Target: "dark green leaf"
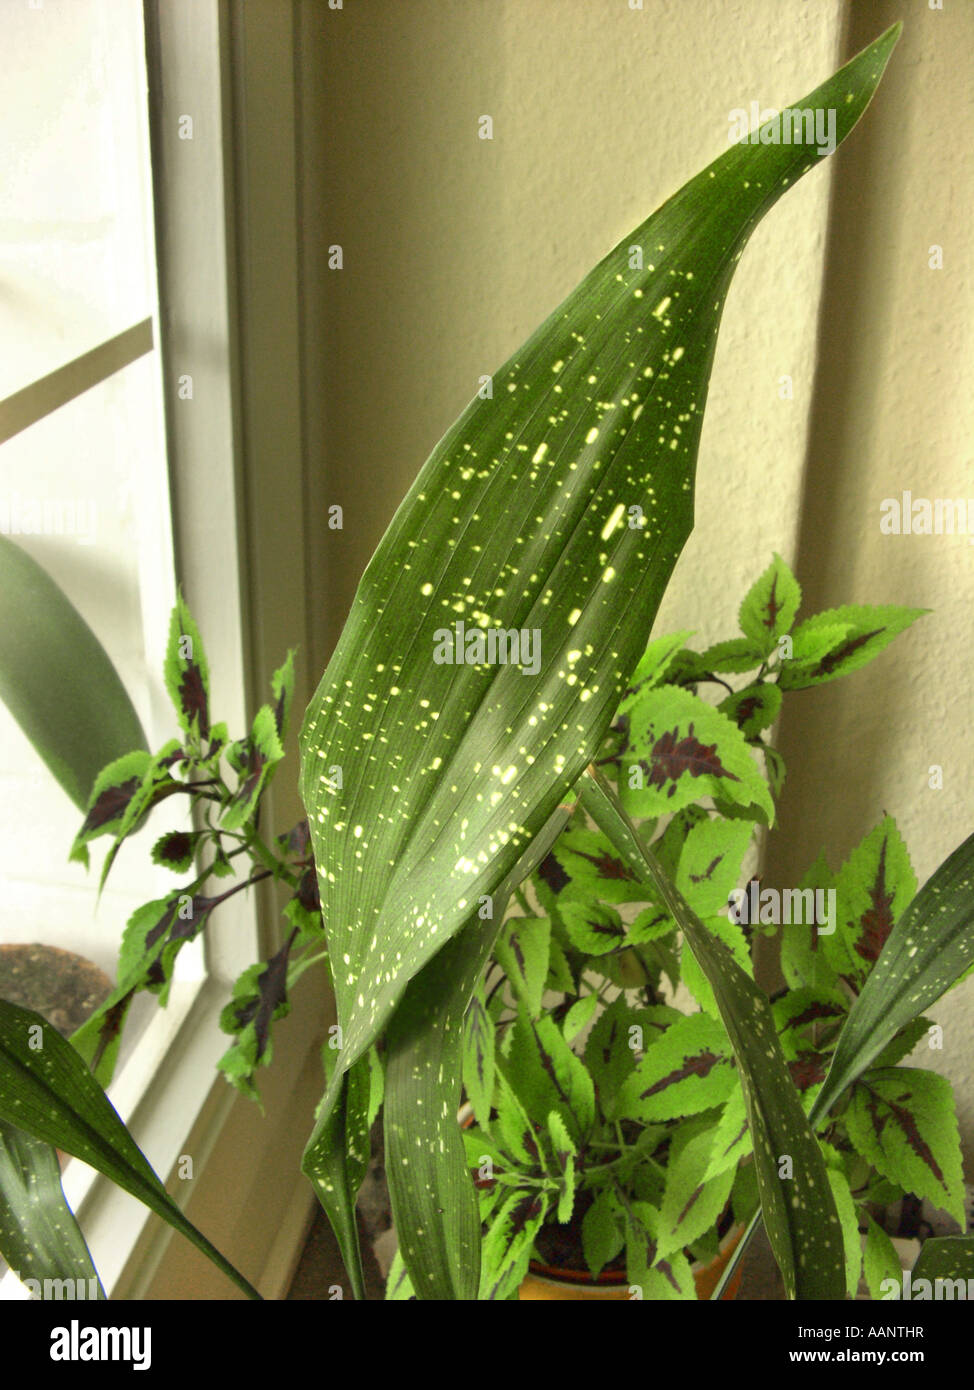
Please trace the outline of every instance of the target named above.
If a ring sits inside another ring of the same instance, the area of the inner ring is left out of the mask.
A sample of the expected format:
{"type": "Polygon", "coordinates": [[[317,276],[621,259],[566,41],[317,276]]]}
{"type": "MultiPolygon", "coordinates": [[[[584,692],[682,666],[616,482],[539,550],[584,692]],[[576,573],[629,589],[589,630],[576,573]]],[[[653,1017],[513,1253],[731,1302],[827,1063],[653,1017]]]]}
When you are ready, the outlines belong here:
{"type": "Polygon", "coordinates": [[[0,1118],[42,1141],[62,1149],[88,1163],[145,1204],[189,1240],[250,1297],[260,1296],[179,1210],[129,1134],[112,1105],[72,1046],[37,1014],[0,1000],[0,1118]]]}
{"type": "Polygon", "coordinates": [[[59,1162],[53,1148],[5,1121],[0,1121],[0,1254],[35,1297],[104,1299],[105,1295],[79,1226],[63,1195],[59,1162]]]}
{"type": "Polygon", "coordinates": [[[63,789],[83,812],[99,771],[125,754],[148,747],[141,724],[116,670],[100,642],[60,588],[30,556],[6,536],[0,534],[0,697],[63,789]]]}

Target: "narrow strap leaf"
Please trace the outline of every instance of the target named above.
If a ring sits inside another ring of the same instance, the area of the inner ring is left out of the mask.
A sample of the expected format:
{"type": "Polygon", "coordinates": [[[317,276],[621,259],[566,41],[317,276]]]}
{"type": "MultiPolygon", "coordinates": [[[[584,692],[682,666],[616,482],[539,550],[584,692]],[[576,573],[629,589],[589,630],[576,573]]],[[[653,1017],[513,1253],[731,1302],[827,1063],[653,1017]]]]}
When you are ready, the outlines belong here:
{"type": "Polygon", "coordinates": [[[770,1008],[762,991],[739,966],[726,946],[709,933],[638,836],[604,779],[597,772],[580,784],[581,803],[630,864],[651,875],[711,986],[737,1060],[754,1147],[756,1171],[765,1225],[790,1298],[804,1299],[841,1299],[846,1291],[842,1232],[821,1151],[803,1110],[779,1045],[770,1008]]]}
{"type": "Polygon", "coordinates": [[[82,1159],[153,1210],[189,1240],[250,1297],[259,1299],[257,1291],[183,1215],[141,1152],[105,1094],[74,1049],[40,1015],[0,999],[0,1120],[8,1121],[26,1133],[82,1159]]]}
{"type": "MultiPolygon", "coordinates": [[[[493,377],[433,450],[366,570],[338,645],[304,718],[301,787],[314,845],[343,1046],[306,1159],[319,1163],[326,1135],[341,1140],[329,1117],[345,1092],[342,1077],[389,1024],[410,982],[467,923],[480,898],[494,893],[596,753],[642,654],[663,593],[692,524],[694,471],[716,335],[726,294],[743,247],[762,216],[827,151],[781,141],[733,145],[612,250],[493,377]],[[344,770],[340,789],[329,774],[335,764],[344,770]]],[[[873,94],[900,30],[896,25],[799,104],[835,113],[836,144],[850,132],[873,94]]]]}
{"type": "Polygon", "coordinates": [[[22,1281],[33,1280],[41,1284],[41,1297],[106,1298],[79,1225],[64,1196],[59,1165],[55,1149],[5,1121],[0,1121],[0,1253],[22,1281]]]}

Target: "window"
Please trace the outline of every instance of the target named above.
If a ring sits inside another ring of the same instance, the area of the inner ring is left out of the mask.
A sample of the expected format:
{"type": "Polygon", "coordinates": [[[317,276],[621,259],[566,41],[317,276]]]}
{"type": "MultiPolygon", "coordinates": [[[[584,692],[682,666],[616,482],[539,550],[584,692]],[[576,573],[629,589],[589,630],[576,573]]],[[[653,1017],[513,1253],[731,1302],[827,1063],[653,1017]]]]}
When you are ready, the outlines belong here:
{"type": "MultiPolygon", "coordinates": [[[[27,0],[4,5],[3,175],[0,190],[4,294],[0,296],[0,528],[32,555],[65,590],[104,644],[128,689],[153,749],[173,733],[174,721],[161,674],[175,575],[157,293],[143,5],[137,0],[27,0]]],[[[81,817],[4,707],[0,707],[0,878],[6,910],[0,928],[0,948],[38,944],[77,954],[113,979],[122,929],[135,907],[174,888],[172,875],[149,862],[153,824],[123,848],[96,907],[102,842],[95,842],[91,872],[67,859],[81,817]]],[[[183,948],[168,1009],[146,994],[134,1002],[110,1096],[130,1123],[150,1099],[156,1135],[164,1118],[167,1143],[144,1141],[149,1158],[165,1176],[202,1104],[222,1045],[212,1022],[220,1003],[208,977],[233,972],[239,948],[256,958],[254,905],[244,903],[221,925],[241,942],[224,963],[217,941],[208,966],[202,941],[183,948]],[[190,1085],[176,1086],[174,1055],[200,1027],[210,1040],[190,1085]]],[[[146,1211],[74,1159],[65,1171],[65,1190],[83,1225],[107,1290],[112,1288],[144,1221],[146,1211]]],[[[209,414],[209,429],[225,432],[224,459],[232,463],[228,422],[209,414]]],[[[228,627],[239,647],[239,612],[228,627]]]]}

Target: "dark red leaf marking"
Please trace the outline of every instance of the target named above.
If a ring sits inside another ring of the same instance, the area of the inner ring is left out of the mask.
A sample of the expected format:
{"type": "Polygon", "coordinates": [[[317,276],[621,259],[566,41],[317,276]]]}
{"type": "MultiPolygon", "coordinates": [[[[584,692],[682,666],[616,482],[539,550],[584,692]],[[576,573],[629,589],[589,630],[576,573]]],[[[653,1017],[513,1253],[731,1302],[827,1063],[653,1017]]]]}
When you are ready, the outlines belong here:
{"type": "Polygon", "coordinates": [[[554,894],[558,894],[571,882],[571,878],[562,865],[550,851],[538,868],[538,875],[554,894]]]}
{"type": "Polygon", "coordinates": [[[831,652],[827,653],[812,669],[811,675],[831,675],[839,664],[870,640],[885,631],[885,626],[849,639],[831,652]]]}
{"type": "Polygon", "coordinates": [[[774,631],[778,614],[783,606],[777,602],[776,597],[777,572],[773,575],[770,593],[763,607],[767,615],[763,620],[763,625],[770,631],[774,631]]]}
{"type": "Polygon", "coordinates": [[[859,921],[860,934],[854,943],[857,955],[871,964],[876,961],[894,924],[892,905],[895,894],[895,888],[886,893],[885,864],[887,841],[884,837],[875,879],[870,889],[871,907],[864,912],[859,921]]]}
{"type": "Polygon", "coordinates": [[[198,721],[198,730],[201,737],[208,737],[209,729],[206,691],[200,668],[197,664],[190,662],[184,668],[181,681],[178,688],[181,708],[190,722],[196,717],[198,721]]]}
{"type": "Polygon", "coordinates": [[[724,856],[722,854],[715,857],[701,875],[690,875],[690,880],[695,884],[706,881],[711,879],[715,870],[721,863],[724,856]]]}
{"type": "Polygon", "coordinates": [[[158,853],[163,860],[175,863],[183,862],[192,851],[194,837],[185,832],[172,832],[161,841],[158,853]]]}
{"type": "Polygon", "coordinates": [[[707,1050],[686,1059],[682,1067],[673,1071],[640,1094],[640,1099],[645,1099],[666,1089],[677,1082],[692,1076],[706,1077],[715,1066],[726,1060],[724,1057],[718,1056],[707,1050]]]}
{"type": "Polygon", "coordinates": [[[90,832],[114,821],[122,816],[134,794],[141,784],[140,777],[134,777],[116,786],[106,788],[99,796],[85,818],[81,833],[90,832]]]}
{"type": "Polygon", "coordinates": [[[293,930],[288,940],[269,961],[257,980],[258,996],[236,1012],[237,1023],[242,1029],[253,1019],[257,1041],[256,1060],[260,1060],[267,1047],[273,1015],[278,1007],[287,1001],[286,981],[290,951],[297,933],[293,930]]]}
{"type": "Polygon", "coordinates": [[[296,896],[301,906],[309,912],[319,912],[321,908],[318,876],[313,862],[303,873],[298,885],[296,896]]]}
{"type": "MultiPolygon", "coordinates": [[[[938,1182],[943,1182],[943,1174],[930,1149],[919,1132],[916,1120],[912,1113],[902,1105],[880,1096],[873,1091],[867,1104],[871,1122],[878,1141],[881,1142],[883,1130],[889,1119],[893,1118],[903,1132],[911,1148],[924,1164],[928,1166],[938,1182]],[[879,1111],[880,1105],[885,1106],[889,1113],[880,1117],[879,1111]]],[[[909,1100],[909,1092],[897,1098],[900,1101],[909,1100]]]]}
{"type": "Polygon", "coordinates": [[[613,856],[607,851],[599,855],[594,855],[575,850],[577,856],[587,860],[594,865],[600,877],[617,880],[638,881],[634,873],[619,859],[613,856]]]}
{"type": "Polygon", "coordinates": [[[653,744],[651,768],[644,760],[639,764],[649,775],[649,785],[662,788],[669,779],[674,783],[668,790],[669,797],[674,795],[677,781],[685,772],[695,777],[705,776],[724,777],[734,780],[741,780],[724,767],[716,749],[716,743],[704,746],[694,735],[694,724],[690,722],[686,736],[679,738],[677,728],[665,733],[653,744]]]}
{"type": "Polygon", "coordinates": [[[687,1214],[703,1192],[703,1185],[701,1184],[692,1193],[679,1215],[677,1224],[683,1221],[687,1214]]]}
{"type": "Polygon", "coordinates": [[[803,1092],[811,1086],[825,1080],[825,1067],[828,1059],[820,1054],[812,1051],[805,1051],[800,1054],[798,1058],[788,1063],[790,1074],[798,1089],[803,1092]]]}
{"type": "Polygon", "coordinates": [[[845,1011],[839,1004],[825,1004],[816,1001],[786,1022],[783,1030],[800,1028],[811,1022],[823,1018],[832,1018],[844,1015],[845,1011]]]}

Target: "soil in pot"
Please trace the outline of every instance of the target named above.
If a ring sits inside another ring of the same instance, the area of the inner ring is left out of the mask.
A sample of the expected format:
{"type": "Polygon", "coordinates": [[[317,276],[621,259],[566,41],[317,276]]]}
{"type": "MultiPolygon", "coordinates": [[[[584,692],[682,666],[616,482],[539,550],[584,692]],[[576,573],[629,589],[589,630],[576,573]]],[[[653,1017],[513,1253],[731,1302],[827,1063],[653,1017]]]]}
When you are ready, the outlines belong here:
{"type": "MultiPolygon", "coordinates": [[[[519,1291],[520,1300],[533,1301],[630,1300],[624,1253],[608,1264],[595,1282],[587,1269],[581,1243],[581,1221],[593,1198],[591,1193],[582,1193],[572,1220],[568,1225],[544,1226],[534,1242],[540,1258],[533,1260],[519,1291]]],[[[706,1301],[710,1298],[743,1232],[743,1226],[733,1227],[729,1208],[718,1227],[718,1232],[722,1238],[718,1253],[708,1264],[694,1263],[693,1270],[697,1299],[706,1301]]],[[[725,1301],[735,1298],[741,1282],[742,1270],[739,1266],[723,1295],[725,1301]]]]}

